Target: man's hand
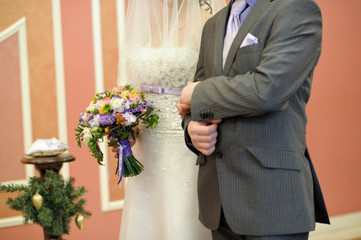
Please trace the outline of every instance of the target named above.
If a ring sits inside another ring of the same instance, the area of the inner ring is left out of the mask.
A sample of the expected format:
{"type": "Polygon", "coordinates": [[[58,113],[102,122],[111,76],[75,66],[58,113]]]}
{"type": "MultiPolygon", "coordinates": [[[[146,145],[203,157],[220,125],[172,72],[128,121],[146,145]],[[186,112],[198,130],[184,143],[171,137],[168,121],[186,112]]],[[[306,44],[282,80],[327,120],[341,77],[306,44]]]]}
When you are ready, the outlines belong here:
{"type": "Polygon", "coordinates": [[[183,117],[190,113],[190,105],[185,104],[181,102],[178,102],[176,105],[176,106],[178,110],[179,115],[183,117]]]}
{"type": "MultiPolygon", "coordinates": [[[[197,121],[191,121],[189,122],[187,130],[192,142],[192,143],[197,150],[207,156],[212,154],[215,150],[215,145],[217,141],[218,132],[217,131],[218,124],[223,120],[221,119],[213,119],[215,120],[197,121]]],[[[180,102],[177,103],[178,112],[182,117],[186,115],[190,112],[190,108],[192,96],[194,89],[200,82],[188,82],[186,86],[183,89],[180,98],[180,102]]]]}
{"type": "Polygon", "coordinates": [[[200,83],[198,82],[188,82],[186,86],[183,89],[180,98],[180,103],[184,104],[185,105],[189,105],[190,107],[192,95],[195,87],[196,86],[200,83]]]}
{"type": "Polygon", "coordinates": [[[196,149],[202,153],[207,156],[211,155],[215,150],[215,145],[217,141],[218,132],[217,131],[218,124],[223,120],[221,119],[213,119],[215,120],[197,121],[191,121],[189,122],[187,130],[193,144],[196,149]]]}

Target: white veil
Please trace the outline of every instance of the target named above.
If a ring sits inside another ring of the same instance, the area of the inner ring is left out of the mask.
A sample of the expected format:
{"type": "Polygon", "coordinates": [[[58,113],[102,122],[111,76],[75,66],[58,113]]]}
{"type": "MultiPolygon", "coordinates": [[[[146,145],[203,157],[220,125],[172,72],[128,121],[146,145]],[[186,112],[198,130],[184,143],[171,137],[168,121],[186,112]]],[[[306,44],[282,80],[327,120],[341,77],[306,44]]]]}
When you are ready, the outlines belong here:
{"type": "Polygon", "coordinates": [[[147,48],[176,47],[185,47],[192,49],[198,53],[202,29],[205,20],[211,16],[210,12],[215,13],[226,5],[225,0],[205,0],[201,10],[199,0],[129,0],[126,14],[123,38],[120,51],[119,72],[119,76],[118,83],[123,84],[129,81],[129,76],[126,62],[132,54],[132,49],[147,48]],[[203,10],[210,7],[212,9],[203,10]]]}

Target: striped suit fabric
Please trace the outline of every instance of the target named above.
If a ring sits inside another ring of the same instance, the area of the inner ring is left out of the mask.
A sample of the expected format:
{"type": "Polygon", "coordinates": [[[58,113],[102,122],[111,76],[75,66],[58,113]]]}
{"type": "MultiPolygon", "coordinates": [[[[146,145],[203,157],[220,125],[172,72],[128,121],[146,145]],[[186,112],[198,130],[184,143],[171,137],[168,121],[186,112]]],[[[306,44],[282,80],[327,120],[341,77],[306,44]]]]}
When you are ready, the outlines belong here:
{"type": "Polygon", "coordinates": [[[200,221],[208,228],[214,230],[218,228],[222,207],[226,219],[231,229],[239,235],[270,235],[291,234],[311,231],[315,229],[315,222],[330,223],[318,180],[307,149],[306,138],[306,126],[307,120],[305,109],[310,96],[313,73],[321,52],[322,34],[322,19],[319,7],[313,0],[258,0],[243,23],[232,44],[223,69],[222,65],[222,51],[225,29],[230,9],[229,5],[207,21],[203,29],[201,46],[195,80],[200,82],[194,89],[191,102],[191,114],[185,117],[182,124],[185,131],[185,138],[187,146],[198,155],[199,172],[198,183],[198,192],[200,215],[200,221]],[[216,150],[211,156],[204,156],[195,149],[186,131],[189,121],[200,121],[220,118],[224,120],[219,124],[216,150]],[[248,32],[257,37],[259,43],[239,48],[241,43],[248,32]]]}

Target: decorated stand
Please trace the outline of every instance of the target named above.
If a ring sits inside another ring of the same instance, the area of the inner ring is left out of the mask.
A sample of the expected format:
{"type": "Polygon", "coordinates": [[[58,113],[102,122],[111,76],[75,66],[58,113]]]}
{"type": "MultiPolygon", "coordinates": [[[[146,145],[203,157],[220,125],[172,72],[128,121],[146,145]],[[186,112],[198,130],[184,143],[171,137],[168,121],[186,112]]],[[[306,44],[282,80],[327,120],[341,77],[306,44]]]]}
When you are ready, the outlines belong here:
{"type": "MultiPolygon", "coordinates": [[[[86,203],[86,199],[78,199],[87,191],[82,185],[76,189],[73,185],[75,179],[71,178],[67,181],[58,173],[62,167],[64,162],[70,162],[75,160],[74,156],[64,152],[68,148],[63,148],[59,151],[59,144],[56,149],[51,149],[51,151],[37,151],[30,153],[28,152],[21,161],[24,164],[34,164],[36,169],[40,173],[40,177],[31,177],[27,185],[0,185],[0,191],[13,192],[20,191],[19,195],[16,199],[9,198],[7,202],[11,209],[21,211],[24,217],[24,223],[32,222],[38,224],[43,228],[45,240],[56,239],[61,240],[63,235],[70,233],[70,224],[72,217],[75,217],[75,221],[78,228],[82,230],[84,223],[84,218],[92,215],[82,207],[86,203]]],[[[48,142],[54,142],[54,139],[49,139],[48,142]]],[[[43,150],[44,146],[39,148],[43,150]]]]}

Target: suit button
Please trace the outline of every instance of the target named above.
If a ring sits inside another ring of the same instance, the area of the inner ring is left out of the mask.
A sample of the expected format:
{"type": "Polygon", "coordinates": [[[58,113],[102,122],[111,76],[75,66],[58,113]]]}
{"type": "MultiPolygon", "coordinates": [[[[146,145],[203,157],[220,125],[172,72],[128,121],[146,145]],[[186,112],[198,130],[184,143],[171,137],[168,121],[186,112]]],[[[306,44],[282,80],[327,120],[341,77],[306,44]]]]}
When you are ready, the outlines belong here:
{"type": "Polygon", "coordinates": [[[217,158],[222,158],[223,156],[224,155],[220,152],[217,152],[216,155],[217,158]]]}
{"type": "Polygon", "coordinates": [[[214,113],[201,113],[200,116],[202,119],[212,119],[214,115],[212,114],[214,113]]]}
{"type": "Polygon", "coordinates": [[[202,119],[205,119],[209,117],[208,113],[202,113],[201,116],[202,119]]]}

